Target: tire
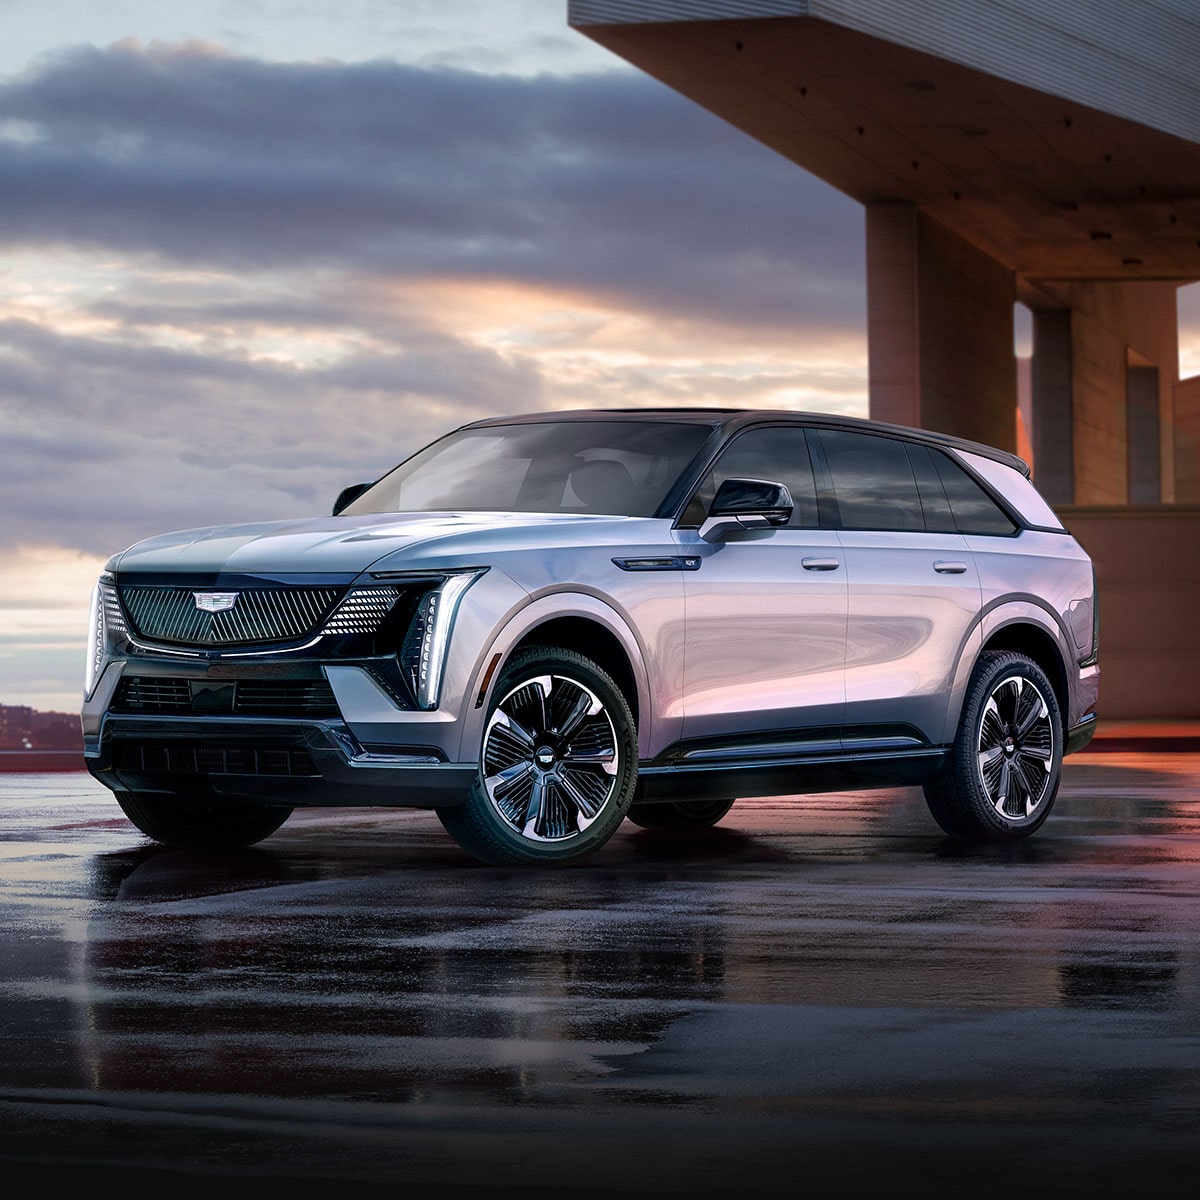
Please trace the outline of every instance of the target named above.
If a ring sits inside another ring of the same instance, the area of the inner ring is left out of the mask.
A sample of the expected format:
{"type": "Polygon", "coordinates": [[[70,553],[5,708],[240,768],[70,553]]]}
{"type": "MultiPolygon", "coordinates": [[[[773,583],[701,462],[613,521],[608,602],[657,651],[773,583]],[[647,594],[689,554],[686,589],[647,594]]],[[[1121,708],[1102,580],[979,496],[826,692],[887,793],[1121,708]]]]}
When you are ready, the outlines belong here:
{"type": "Polygon", "coordinates": [[[654,830],[696,830],[713,827],[732,809],[735,799],[717,799],[711,800],[664,803],[633,803],[627,814],[627,819],[642,828],[654,830]]]}
{"type": "Polygon", "coordinates": [[[1014,652],[994,651],[981,655],[968,685],[950,762],[940,775],[924,785],[926,800],[934,819],[949,836],[965,841],[996,842],[1017,840],[1033,834],[1047,819],[1059,789],[1063,751],[1063,726],[1058,702],[1045,672],[1029,657],[1014,652]]]}
{"type": "Polygon", "coordinates": [[[627,702],[612,678],[591,660],[570,650],[533,646],[516,654],[498,677],[484,730],[480,770],[464,804],[436,810],[443,826],[464,851],[493,866],[564,866],[580,861],[604,845],[624,820],[637,783],[637,730],[627,702]]]}
{"type": "Polygon", "coordinates": [[[127,817],[143,834],[165,845],[189,849],[218,849],[248,847],[266,838],[284,824],[293,811],[292,807],[223,799],[215,796],[115,791],[116,800],[127,817]]]}

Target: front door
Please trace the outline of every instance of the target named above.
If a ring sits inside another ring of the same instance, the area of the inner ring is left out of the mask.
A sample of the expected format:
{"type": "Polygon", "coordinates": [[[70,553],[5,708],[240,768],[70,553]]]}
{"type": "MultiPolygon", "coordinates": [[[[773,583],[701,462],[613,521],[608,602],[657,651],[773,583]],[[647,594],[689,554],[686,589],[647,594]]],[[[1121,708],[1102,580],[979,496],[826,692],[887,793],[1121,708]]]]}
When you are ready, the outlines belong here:
{"type": "Polygon", "coordinates": [[[679,534],[687,549],[701,559],[700,568],[684,575],[685,649],[683,711],[684,739],[736,740],[772,733],[835,738],[843,717],[847,587],[844,553],[835,530],[818,528],[816,496],[805,431],[799,426],[778,425],[752,428],[738,436],[723,453],[684,516],[679,534]],[[790,524],[786,528],[738,533],[718,543],[702,542],[695,531],[720,483],[727,478],[766,479],[787,484],[795,506],[790,524]]]}

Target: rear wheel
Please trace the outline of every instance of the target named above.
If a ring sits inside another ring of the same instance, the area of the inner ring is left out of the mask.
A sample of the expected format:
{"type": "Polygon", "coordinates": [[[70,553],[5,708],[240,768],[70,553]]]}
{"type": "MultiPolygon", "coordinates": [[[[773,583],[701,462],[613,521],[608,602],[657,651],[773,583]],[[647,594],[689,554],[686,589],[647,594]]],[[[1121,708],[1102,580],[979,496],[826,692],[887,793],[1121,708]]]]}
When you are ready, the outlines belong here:
{"type": "Polygon", "coordinates": [[[626,814],[636,785],[637,761],[635,725],[627,701],[613,680],[596,663],[570,650],[534,646],[515,655],[499,677],[484,733],[479,773],[464,805],[437,809],[442,824],[463,849],[487,864],[504,866],[567,865],[594,853],[612,836],[626,814]]]}
{"type": "Polygon", "coordinates": [[[939,776],[925,785],[926,801],[937,823],[952,837],[973,841],[1011,841],[1031,835],[1047,819],[1059,788],[1063,746],[1062,723],[1057,699],[1045,673],[1031,658],[1014,652],[996,651],[982,654],[969,683],[950,764],[939,776]]]}
{"type": "Polygon", "coordinates": [[[213,849],[245,847],[263,840],[284,824],[293,811],[290,806],[266,805],[258,802],[230,800],[203,794],[170,794],[115,791],[115,798],[130,821],[145,835],[166,845],[191,849],[213,849]]]}
{"type": "Polygon", "coordinates": [[[643,828],[655,830],[692,830],[713,827],[732,809],[735,799],[722,799],[665,803],[634,803],[629,810],[626,819],[643,828]]]}

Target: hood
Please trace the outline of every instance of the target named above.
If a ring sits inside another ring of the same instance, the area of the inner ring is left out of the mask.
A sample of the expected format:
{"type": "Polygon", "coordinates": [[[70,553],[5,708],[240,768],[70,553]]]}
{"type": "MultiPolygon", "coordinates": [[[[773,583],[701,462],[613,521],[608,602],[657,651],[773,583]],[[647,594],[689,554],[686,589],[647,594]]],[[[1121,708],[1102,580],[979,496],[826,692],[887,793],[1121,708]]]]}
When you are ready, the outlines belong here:
{"type": "MultiPolygon", "coordinates": [[[[444,551],[451,559],[460,543],[478,545],[476,534],[612,521],[611,517],[534,513],[451,513],[361,514],[354,517],[326,517],[200,528],[165,534],[138,542],[110,561],[109,566],[124,575],[128,573],[247,574],[325,574],[352,575],[365,570],[388,556],[422,547],[420,568],[429,567],[429,550],[444,551]]],[[[402,560],[388,563],[391,569],[404,569],[402,560]]]]}

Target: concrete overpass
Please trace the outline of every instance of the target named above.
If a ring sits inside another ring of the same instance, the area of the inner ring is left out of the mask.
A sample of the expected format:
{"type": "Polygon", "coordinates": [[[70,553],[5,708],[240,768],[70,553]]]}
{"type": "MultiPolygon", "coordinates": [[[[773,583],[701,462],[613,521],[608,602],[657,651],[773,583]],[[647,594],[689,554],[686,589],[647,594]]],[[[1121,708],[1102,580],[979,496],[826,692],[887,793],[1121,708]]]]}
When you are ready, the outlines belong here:
{"type": "Polygon", "coordinates": [[[866,213],[870,415],[956,434],[1029,453],[1036,483],[1095,558],[1100,576],[1105,715],[1127,718],[1200,716],[1200,624],[1193,613],[1200,601],[1200,378],[1178,379],[1176,289],[1200,278],[1200,13],[1194,0],[906,0],[569,0],[570,25],[862,203],[866,213]],[[1030,444],[1018,446],[1018,366],[1013,349],[1014,304],[1020,300],[1033,312],[1033,350],[1026,395],[1030,444]]]}

